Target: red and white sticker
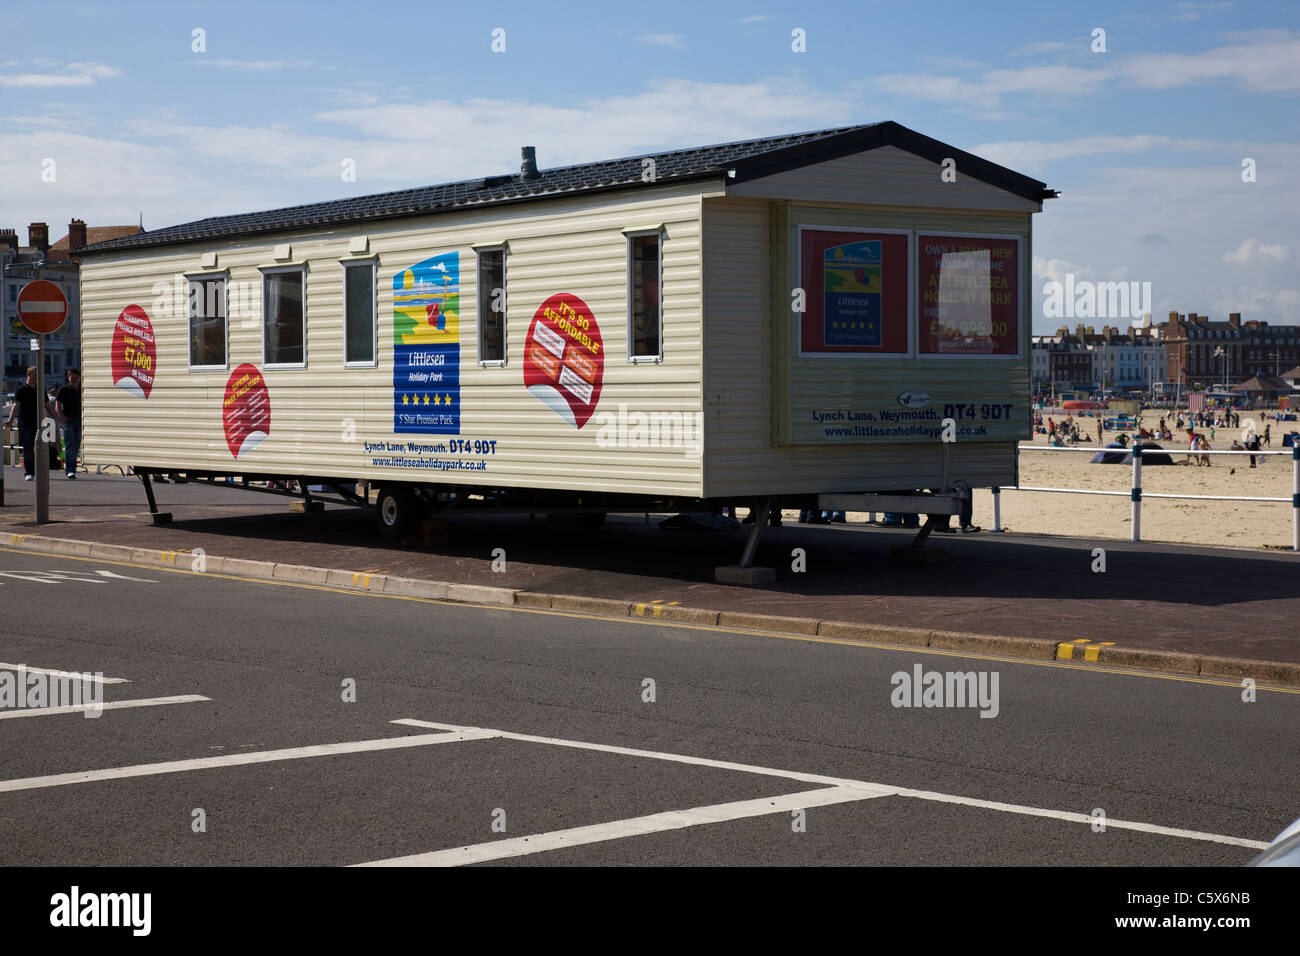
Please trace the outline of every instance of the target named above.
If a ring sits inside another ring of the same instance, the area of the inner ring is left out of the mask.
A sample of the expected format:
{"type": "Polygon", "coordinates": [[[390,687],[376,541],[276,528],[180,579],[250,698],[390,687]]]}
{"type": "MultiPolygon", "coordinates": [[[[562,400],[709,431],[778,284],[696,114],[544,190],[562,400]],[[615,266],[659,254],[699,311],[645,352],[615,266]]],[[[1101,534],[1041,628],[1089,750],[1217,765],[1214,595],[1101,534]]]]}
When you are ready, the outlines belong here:
{"type": "Polygon", "coordinates": [[[223,421],[226,440],[234,458],[239,459],[256,447],[269,436],[271,417],[269,395],[262,372],[250,364],[242,364],[233,371],[227,383],[223,405],[223,421]]]}
{"type": "Polygon", "coordinates": [[[530,392],[575,428],[582,428],[592,416],[599,401],[603,376],[604,350],[599,327],[591,311],[581,299],[569,293],[557,293],[545,300],[535,314],[524,343],[524,382],[530,392]]]}
{"type": "Polygon", "coordinates": [[[111,369],[114,385],[139,398],[147,400],[151,392],[156,368],[156,343],[151,321],[143,308],[132,303],[121,312],[116,322],[111,347],[111,369]]]}

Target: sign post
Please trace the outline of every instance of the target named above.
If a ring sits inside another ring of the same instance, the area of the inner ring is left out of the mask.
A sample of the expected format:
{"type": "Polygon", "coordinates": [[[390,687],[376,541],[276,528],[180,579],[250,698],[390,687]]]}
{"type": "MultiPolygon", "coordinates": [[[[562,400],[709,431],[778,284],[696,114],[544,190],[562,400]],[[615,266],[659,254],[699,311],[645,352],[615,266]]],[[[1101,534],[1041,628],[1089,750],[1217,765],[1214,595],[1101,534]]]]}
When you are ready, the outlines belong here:
{"type": "Polygon", "coordinates": [[[25,327],[38,337],[36,389],[37,393],[37,433],[33,444],[35,484],[35,523],[39,525],[49,522],[49,482],[47,434],[52,429],[57,447],[57,425],[46,413],[48,402],[44,378],[45,354],[45,336],[58,331],[64,324],[67,314],[67,300],[59,286],[47,280],[37,279],[25,285],[18,296],[17,308],[19,317],[25,327]]]}

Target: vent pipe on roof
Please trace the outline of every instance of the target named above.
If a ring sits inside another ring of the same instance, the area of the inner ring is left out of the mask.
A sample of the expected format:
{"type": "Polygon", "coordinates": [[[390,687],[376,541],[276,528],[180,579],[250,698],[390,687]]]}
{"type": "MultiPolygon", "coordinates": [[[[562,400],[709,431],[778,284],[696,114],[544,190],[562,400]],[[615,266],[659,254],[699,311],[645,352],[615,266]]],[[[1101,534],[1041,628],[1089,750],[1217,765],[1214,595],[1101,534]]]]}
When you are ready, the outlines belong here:
{"type": "Polygon", "coordinates": [[[540,178],[540,174],[536,162],[536,158],[535,147],[529,146],[523,146],[521,150],[522,163],[521,164],[521,178],[525,180],[534,180],[540,178]]]}

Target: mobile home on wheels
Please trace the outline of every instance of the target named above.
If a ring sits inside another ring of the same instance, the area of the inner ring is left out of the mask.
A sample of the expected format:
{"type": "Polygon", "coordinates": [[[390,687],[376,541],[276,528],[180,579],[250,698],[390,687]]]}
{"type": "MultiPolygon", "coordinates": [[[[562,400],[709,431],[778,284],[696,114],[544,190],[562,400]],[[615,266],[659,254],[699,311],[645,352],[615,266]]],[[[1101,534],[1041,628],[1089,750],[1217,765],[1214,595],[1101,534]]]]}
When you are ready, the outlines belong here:
{"type": "Polygon", "coordinates": [[[1016,483],[1018,440],[1030,437],[1029,308],[1032,216],[1053,193],[1043,183],[888,122],[541,170],[528,147],[519,173],[188,223],[85,247],[82,254],[86,460],[130,465],[145,482],[160,472],[316,485],[377,488],[380,526],[394,537],[418,517],[461,507],[586,512],[682,509],[753,500],[762,506],[813,507],[855,493],[941,491],[1016,483]]]}

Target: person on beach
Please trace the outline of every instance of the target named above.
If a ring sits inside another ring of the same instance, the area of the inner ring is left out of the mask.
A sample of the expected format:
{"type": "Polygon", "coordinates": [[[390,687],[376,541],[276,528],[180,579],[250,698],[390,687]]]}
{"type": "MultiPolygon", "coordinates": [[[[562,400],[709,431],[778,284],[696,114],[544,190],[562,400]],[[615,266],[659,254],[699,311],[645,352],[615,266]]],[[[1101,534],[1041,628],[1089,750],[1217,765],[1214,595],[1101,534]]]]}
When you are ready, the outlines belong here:
{"type": "Polygon", "coordinates": [[[1271,425],[1266,425],[1264,430],[1262,442],[1264,446],[1271,447],[1271,440],[1270,435],[1271,425]]]}
{"type": "MultiPolygon", "coordinates": [[[[1208,451],[1213,449],[1204,434],[1197,434],[1194,448],[1199,451],[1208,451]]],[[[1211,462],[1208,455],[1200,455],[1198,462],[1198,466],[1211,466],[1211,462]]]]}
{"type": "Polygon", "coordinates": [[[1099,417],[1097,424],[1097,429],[1098,443],[1100,444],[1104,443],[1103,432],[1103,420],[1099,417]]]}
{"type": "MultiPolygon", "coordinates": [[[[1261,448],[1261,440],[1259,436],[1252,433],[1250,438],[1246,445],[1247,449],[1251,451],[1259,451],[1261,448]]],[[[1256,468],[1256,458],[1253,454],[1250,458],[1250,468],[1256,468]]]]}
{"type": "Polygon", "coordinates": [[[1048,429],[1049,443],[1055,438],[1056,432],[1056,426],[1053,419],[1049,418],[1048,421],[1048,429]]]}

